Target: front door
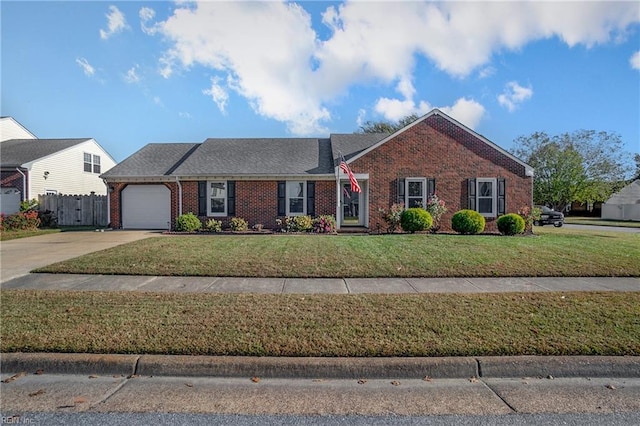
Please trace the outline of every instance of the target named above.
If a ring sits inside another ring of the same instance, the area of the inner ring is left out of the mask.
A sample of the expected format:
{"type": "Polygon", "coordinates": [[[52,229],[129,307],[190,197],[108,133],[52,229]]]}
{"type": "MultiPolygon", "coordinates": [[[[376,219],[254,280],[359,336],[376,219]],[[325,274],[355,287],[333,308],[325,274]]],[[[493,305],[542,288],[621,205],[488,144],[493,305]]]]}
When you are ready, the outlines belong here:
{"type": "Polygon", "coordinates": [[[362,193],[354,192],[351,191],[351,186],[348,180],[341,182],[341,201],[342,209],[341,226],[361,226],[363,223],[362,219],[361,202],[362,193]]]}

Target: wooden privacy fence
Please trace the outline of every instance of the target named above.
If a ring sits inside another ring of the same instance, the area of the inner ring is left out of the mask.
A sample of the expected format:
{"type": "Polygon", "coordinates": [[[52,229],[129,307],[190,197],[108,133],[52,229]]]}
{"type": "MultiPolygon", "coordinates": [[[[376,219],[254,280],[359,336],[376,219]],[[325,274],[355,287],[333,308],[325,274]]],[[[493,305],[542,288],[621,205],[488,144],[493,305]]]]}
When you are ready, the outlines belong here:
{"type": "Polygon", "coordinates": [[[108,226],[107,196],[103,195],[63,195],[49,194],[47,195],[39,195],[38,199],[40,210],[49,210],[55,213],[57,217],[57,223],[61,226],[108,226]]]}

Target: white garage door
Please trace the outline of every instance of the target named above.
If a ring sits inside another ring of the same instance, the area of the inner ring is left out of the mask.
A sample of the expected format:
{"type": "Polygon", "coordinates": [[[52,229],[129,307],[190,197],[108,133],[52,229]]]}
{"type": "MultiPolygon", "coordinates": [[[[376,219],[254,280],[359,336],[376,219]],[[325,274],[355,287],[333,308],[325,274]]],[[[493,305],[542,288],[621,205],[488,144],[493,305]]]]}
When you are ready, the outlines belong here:
{"type": "Polygon", "coordinates": [[[168,223],[171,219],[170,209],[171,207],[171,194],[169,189],[164,185],[130,185],[122,190],[122,227],[125,229],[168,229],[168,223]]]}

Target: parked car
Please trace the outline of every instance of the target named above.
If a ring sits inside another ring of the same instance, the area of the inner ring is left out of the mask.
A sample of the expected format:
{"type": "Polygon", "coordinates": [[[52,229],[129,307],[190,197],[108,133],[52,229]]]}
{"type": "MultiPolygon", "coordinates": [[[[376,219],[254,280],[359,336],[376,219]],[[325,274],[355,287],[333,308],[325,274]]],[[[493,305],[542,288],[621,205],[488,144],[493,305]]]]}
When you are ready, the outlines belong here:
{"type": "Polygon", "coordinates": [[[548,224],[552,224],[556,227],[561,227],[564,223],[564,216],[562,212],[558,212],[548,207],[544,206],[536,205],[535,207],[541,210],[541,214],[539,220],[534,221],[534,225],[541,226],[548,224]]]}

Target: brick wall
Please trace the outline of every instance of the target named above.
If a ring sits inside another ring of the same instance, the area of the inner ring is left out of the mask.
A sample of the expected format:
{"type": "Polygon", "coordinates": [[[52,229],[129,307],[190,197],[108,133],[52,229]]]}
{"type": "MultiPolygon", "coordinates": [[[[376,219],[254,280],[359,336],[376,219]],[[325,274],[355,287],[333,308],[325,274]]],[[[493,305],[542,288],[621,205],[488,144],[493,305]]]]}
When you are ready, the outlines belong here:
{"type": "MultiPolygon", "coordinates": [[[[277,209],[277,181],[252,181],[236,180],[236,216],[246,220],[250,226],[261,224],[267,229],[276,229],[277,209]]],[[[315,181],[315,189],[316,193],[315,204],[316,215],[335,215],[335,181],[315,181]]],[[[182,212],[187,213],[191,212],[198,215],[199,211],[198,204],[198,181],[181,181],[183,199],[182,212]]],[[[127,186],[136,184],[118,183],[111,183],[108,185],[114,189],[110,194],[110,210],[111,226],[115,228],[121,228],[121,191],[127,186]]],[[[177,184],[172,182],[164,184],[171,189],[171,219],[173,225],[179,213],[179,205],[177,184]]],[[[212,218],[223,221],[223,227],[228,227],[231,217],[217,217],[199,216],[203,223],[208,219],[212,218]]]]}
{"type": "MultiPolygon", "coordinates": [[[[531,206],[532,178],[526,177],[524,167],[444,118],[434,115],[412,127],[381,146],[353,162],[350,166],[355,173],[369,173],[369,228],[374,229],[378,223],[385,224],[378,212],[379,207],[387,210],[397,199],[397,182],[398,178],[417,177],[428,177],[436,179],[436,192],[446,203],[448,211],[443,217],[441,230],[449,232],[451,217],[456,211],[468,207],[467,179],[479,177],[506,178],[506,212],[515,212],[523,206],[531,206]]],[[[487,231],[496,231],[495,219],[487,219],[487,231]]]]}

